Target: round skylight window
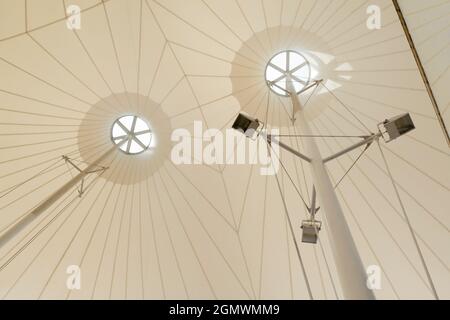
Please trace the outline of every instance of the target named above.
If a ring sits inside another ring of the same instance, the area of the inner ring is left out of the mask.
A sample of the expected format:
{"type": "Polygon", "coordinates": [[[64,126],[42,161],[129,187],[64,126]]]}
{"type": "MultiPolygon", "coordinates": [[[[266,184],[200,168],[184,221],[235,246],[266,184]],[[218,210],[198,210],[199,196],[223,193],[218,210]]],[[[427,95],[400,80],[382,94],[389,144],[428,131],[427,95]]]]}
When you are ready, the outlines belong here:
{"type": "Polygon", "coordinates": [[[121,150],[127,154],[139,154],[149,149],[152,139],[152,132],[148,124],[142,119],[137,116],[124,116],[115,121],[112,127],[112,140],[119,148],[121,150]]]}
{"type": "Polygon", "coordinates": [[[270,89],[274,92],[285,97],[289,95],[289,90],[288,81],[292,81],[293,86],[297,94],[298,93],[309,84],[311,76],[311,68],[309,63],[303,55],[295,51],[287,50],[277,54],[271,59],[267,65],[265,75],[266,81],[270,89]]]}

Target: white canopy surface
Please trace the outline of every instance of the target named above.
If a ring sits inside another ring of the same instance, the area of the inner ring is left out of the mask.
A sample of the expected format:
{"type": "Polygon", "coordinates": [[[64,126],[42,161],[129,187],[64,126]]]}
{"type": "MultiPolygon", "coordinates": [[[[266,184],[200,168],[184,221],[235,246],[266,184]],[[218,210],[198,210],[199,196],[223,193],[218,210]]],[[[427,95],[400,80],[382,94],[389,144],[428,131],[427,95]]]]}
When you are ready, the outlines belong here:
{"type": "MultiPolygon", "coordinates": [[[[67,156],[82,169],[113,146],[110,135],[115,120],[125,115],[138,115],[147,121],[153,132],[152,150],[139,155],[127,155],[119,150],[101,164],[109,169],[88,175],[81,198],[74,187],[0,250],[0,299],[318,299],[343,299],[342,291],[334,261],[324,211],[319,210],[316,218],[324,222],[318,245],[301,243],[301,221],[308,216],[302,198],[309,204],[313,185],[308,165],[287,152],[281,151],[280,192],[275,176],[261,176],[260,165],[214,164],[175,165],[171,159],[171,133],[179,127],[194,132],[194,121],[201,121],[204,129],[228,130],[241,110],[287,135],[280,140],[302,152],[306,137],[296,137],[300,128],[291,121],[292,108],[289,98],[276,95],[267,87],[264,77],[267,62],[278,52],[289,49],[302,53],[312,65],[312,79],[325,79],[317,91],[301,94],[314,135],[359,136],[377,131],[380,121],[409,112],[417,129],[388,144],[380,142],[440,299],[450,299],[450,156],[448,144],[391,0],[115,0],[0,0],[0,234],[78,173],[75,168],[61,158],[67,156]],[[380,30],[367,29],[367,6],[379,5],[383,24],[380,30]],[[81,29],[68,29],[66,7],[75,4],[81,8],[81,29]],[[81,290],[67,289],[68,268],[73,265],[81,267],[81,290]],[[288,225],[283,199],[294,226],[304,271],[301,266],[288,225]]],[[[335,189],[365,267],[377,265],[382,269],[381,289],[374,292],[378,299],[433,299],[431,288],[377,144],[373,144],[335,189]]],[[[450,127],[450,18],[450,0],[405,0],[400,3],[446,124],[450,127]]],[[[364,149],[358,149],[326,165],[333,183],[338,183],[364,149]]],[[[356,138],[315,138],[324,157],[360,140],[356,138]]],[[[233,157],[233,150],[227,150],[226,159],[233,157]]]]}

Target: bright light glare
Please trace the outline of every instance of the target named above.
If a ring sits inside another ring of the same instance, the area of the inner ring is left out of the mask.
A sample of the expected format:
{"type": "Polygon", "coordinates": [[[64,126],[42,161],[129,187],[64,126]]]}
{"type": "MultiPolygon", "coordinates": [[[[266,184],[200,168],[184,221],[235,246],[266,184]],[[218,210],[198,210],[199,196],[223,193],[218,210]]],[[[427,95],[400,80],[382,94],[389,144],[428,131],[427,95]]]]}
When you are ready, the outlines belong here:
{"type": "Polygon", "coordinates": [[[124,152],[132,155],[141,153],[147,150],[151,146],[152,138],[152,132],[148,124],[140,118],[136,116],[125,116],[116,120],[113,125],[111,134],[113,142],[124,152]]]}
{"type": "Polygon", "coordinates": [[[269,62],[266,69],[265,77],[271,90],[280,95],[284,96],[288,96],[288,78],[291,78],[295,91],[298,93],[309,84],[311,76],[311,68],[309,63],[303,55],[294,51],[283,51],[274,56],[269,62]]]}

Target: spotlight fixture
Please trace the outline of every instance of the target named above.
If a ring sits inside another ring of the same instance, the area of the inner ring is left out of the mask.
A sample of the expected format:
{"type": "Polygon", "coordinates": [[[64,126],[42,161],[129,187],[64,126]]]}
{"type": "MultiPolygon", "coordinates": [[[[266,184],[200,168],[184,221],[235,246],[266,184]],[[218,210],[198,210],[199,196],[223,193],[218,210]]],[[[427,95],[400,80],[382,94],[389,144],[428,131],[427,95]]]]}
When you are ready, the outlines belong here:
{"type": "Polygon", "coordinates": [[[321,221],[313,220],[304,220],[303,219],[301,229],[302,227],[302,242],[307,243],[315,244],[317,243],[319,231],[321,230],[322,223],[321,221]]]}
{"type": "Polygon", "coordinates": [[[322,226],[322,222],[315,219],[315,217],[320,208],[316,206],[316,190],[313,186],[312,194],[311,205],[308,209],[309,213],[309,220],[303,220],[301,225],[302,233],[302,242],[305,243],[316,244],[318,240],[319,232],[322,226]]]}
{"type": "Polygon", "coordinates": [[[232,128],[239,131],[243,133],[246,137],[254,139],[261,131],[264,125],[257,119],[251,117],[244,113],[240,113],[236,119],[232,126],[232,128]]]}
{"type": "Polygon", "coordinates": [[[415,129],[415,126],[411,118],[410,114],[404,114],[397,116],[387,120],[379,124],[379,129],[382,136],[386,143],[390,142],[407,133],[415,129]]]}

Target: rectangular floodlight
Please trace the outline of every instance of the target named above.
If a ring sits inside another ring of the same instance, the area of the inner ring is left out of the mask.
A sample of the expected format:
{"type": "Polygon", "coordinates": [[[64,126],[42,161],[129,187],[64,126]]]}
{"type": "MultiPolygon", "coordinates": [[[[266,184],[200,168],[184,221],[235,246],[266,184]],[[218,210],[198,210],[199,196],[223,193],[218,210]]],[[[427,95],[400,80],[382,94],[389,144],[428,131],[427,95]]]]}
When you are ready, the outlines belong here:
{"type": "Polygon", "coordinates": [[[314,220],[304,220],[301,227],[303,232],[302,233],[302,242],[307,243],[316,244],[318,239],[318,234],[321,228],[322,223],[320,221],[314,220]]]}
{"type": "Polygon", "coordinates": [[[390,142],[407,133],[415,129],[415,126],[410,115],[411,114],[403,114],[384,121],[383,123],[379,124],[380,131],[383,135],[383,137],[386,142],[390,142]],[[385,128],[383,131],[381,127],[385,128]]]}
{"type": "Polygon", "coordinates": [[[240,131],[245,134],[248,138],[253,138],[258,134],[261,127],[262,127],[262,123],[257,119],[255,119],[249,116],[244,113],[240,113],[236,119],[232,126],[233,129],[240,131]]]}

